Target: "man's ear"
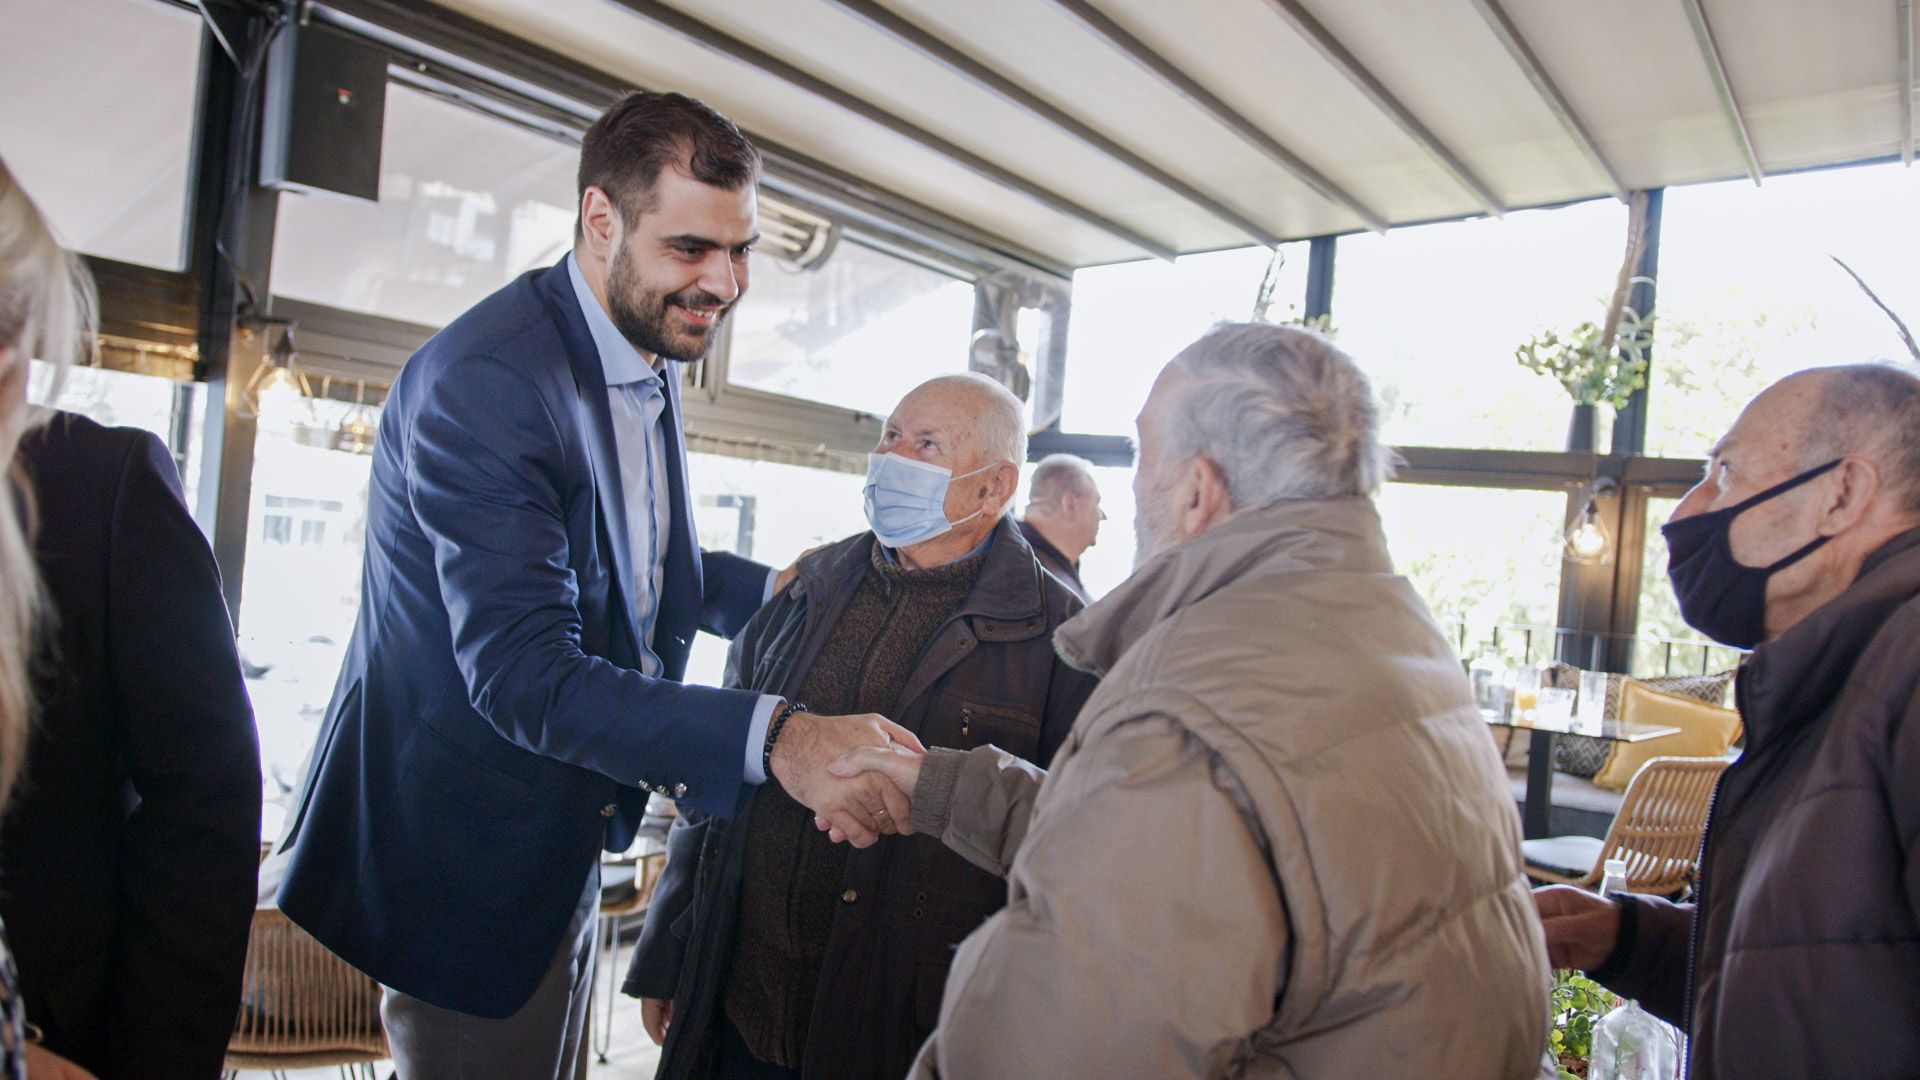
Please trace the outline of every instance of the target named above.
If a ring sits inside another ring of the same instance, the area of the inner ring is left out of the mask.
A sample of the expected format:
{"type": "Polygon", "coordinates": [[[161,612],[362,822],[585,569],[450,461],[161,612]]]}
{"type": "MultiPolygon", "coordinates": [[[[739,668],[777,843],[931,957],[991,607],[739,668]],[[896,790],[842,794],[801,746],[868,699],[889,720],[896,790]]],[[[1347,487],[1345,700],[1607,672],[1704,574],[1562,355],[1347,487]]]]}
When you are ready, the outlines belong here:
{"type": "Polygon", "coordinates": [[[581,232],[589,251],[601,261],[610,259],[618,239],[621,222],[618,209],[610,195],[597,185],[589,185],[582,194],[580,210],[581,232]]]}
{"type": "Polygon", "coordinates": [[[1876,465],[1866,458],[1849,456],[1831,473],[1832,481],[1824,486],[1825,493],[1817,528],[1822,536],[1831,536],[1846,532],[1864,520],[1883,490],[1876,465]]]}
{"type": "Polygon", "coordinates": [[[1180,507],[1177,522],[1183,539],[1197,537],[1232,515],[1234,510],[1225,474],[1216,462],[1203,455],[1197,455],[1186,465],[1180,507]]]}
{"type": "Polygon", "coordinates": [[[1020,478],[1018,466],[1009,461],[1003,461],[982,476],[990,482],[983,493],[996,508],[1002,508],[1011,503],[1017,493],[1020,478]]]}

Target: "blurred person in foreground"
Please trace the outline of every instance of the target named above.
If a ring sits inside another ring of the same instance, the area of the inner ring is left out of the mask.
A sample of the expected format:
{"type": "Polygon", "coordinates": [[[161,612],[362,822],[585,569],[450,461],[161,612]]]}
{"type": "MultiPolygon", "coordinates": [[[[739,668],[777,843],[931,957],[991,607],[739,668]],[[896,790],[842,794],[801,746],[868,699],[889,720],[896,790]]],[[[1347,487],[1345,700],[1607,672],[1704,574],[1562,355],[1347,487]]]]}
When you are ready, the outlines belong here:
{"type": "Polygon", "coordinates": [[[1028,502],[1018,527],[1044,566],[1072,590],[1085,603],[1091,600],[1079,575],[1081,556],[1096,543],[1101,522],[1105,520],[1100,494],[1089,462],[1075,455],[1060,453],[1046,456],[1036,465],[1031,479],[1028,502]]]}
{"type": "MultiPolygon", "coordinates": [[[[797,580],[757,614],[734,640],[726,685],[777,693],[833,713],[885,712],[926,742],[966,748],[990,743],[1043,765],[1060,745],[1095,682],[1054,655],[1052,631],[1083,606],[1028,545],[1008,515],[1027,448],[1022,404],[1002,386],[978,374],[936,377],[907,394],[889,416],[870,462],[865,501],[871,530],[802,557],[797,580]]],[[[648,1030],[666,1043],[659,1079],[901,1077],[933,1027],[953,947],[1005,901],[1005,884],[927,837],[898,837],[851,853],[813,828],[813,816],[776,782],[759,787],[747,811],[732,823],[690,811],[672,829],[668,862],[633,959],[627,990],[643,997],[648,1030]]]]}
{"type": "MultiPolygon", "coordinates": [[[[24,435],[45,416],[27,401],[30,360],[39,359],[50,366],[50,391],[56,391],[67,367],[84,348],[94,323],[93,283],[78,259],[58,246],[40,213],[0,160],[0,465],[5,465],[5,494],[12,502],[0,516],[0,808],[6,805],[22,775],[36,708],[31,671],[45,637],[49,618],[31,548],[33,494],[19,471],[15,454],[24,435]]],[[[0,925],[0,1076],[13,1080],[90,1080],[92,1074],[40,1044],[24,998],[5,927],[0,925]]]]}
{"type": "Polygon", "coordinates": [[[1717,783],[1691,903],[1629,895],[1607,900],[1563,886],[1536,893],[1554,965],[1581,969],[1686,1031],[1692,1080],[1914,1075],[1920,1053],[1920,378],[1892,365],[1854,365],[1811,370],[1787,377],[1755,397],[1712,451],[1706,477],[1678,504],[1666,526],[1670,580],[1686,622],[1717,642],[1753,650],[1737,672],[1736,698],[1745,731],[1745,748],[1717,783]]]}
{"type": "Polygon", "coordinates": [[[1102,679],[1048,773],[1001,750],[855,751],[836,767],[881,769],[912,796],[911,825],[1009,881],[1009,904],[960,946],[935,1033],[918,1056],[912,1076],[1396,1077],[1529,1078],[1540,1075],[1547,1038],[1548,968],[1522,868],[1516,809],[1456,656],[1409,582],[1394,573],[1372,497],[1390,470],[1368,381],[1353,361],[1315,334],[1264,324],[1222,324],[1182,352],[1161,373],[1138,420],[1140,457],[1135,483],[1139,562],[1132,577],[1055,634],[1061,657],[1102,679]]]}

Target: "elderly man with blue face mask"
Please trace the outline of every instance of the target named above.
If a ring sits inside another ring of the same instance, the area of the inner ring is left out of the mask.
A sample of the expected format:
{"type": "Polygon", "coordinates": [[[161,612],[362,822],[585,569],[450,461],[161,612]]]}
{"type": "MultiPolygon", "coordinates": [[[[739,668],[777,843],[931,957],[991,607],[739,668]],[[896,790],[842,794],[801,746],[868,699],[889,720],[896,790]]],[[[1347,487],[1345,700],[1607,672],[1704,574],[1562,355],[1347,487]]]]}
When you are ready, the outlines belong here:
{"type": "Polygon", "coordinates": [[[1890,365],[1858,365],[1802,371],[1757,396],[1711,453],[1706,478],[1682,500],[1664,529],[1670,553],[1669,575],[1685,620],[1715,641],[1754,649],[1739,671],[1736,694],[1746,733],[1745,749],[1718,783],[1691,903],[1636,896],[1603,899],[1563,886],[1535,893],[1554,966],[1580,968],[1687,1031],[1690,1078],[1910,1076],[1920,1055],[1920,736],[1920,377],[1890,365]]]}
{"type": "MultiPolygon", "coordinates": [[[[1023,409],[998,383],[972,374],[936,378],[910,392],[893,411],[870,461],[863,499],[871,530],[801,558],[796,577],[734,638],[725,685],[782,694],[813,712],[871,711],[891,718],[929,744],[966,748],[991,744],[1044,766],[1062,742],[1096,680],[1057,659],[1052,631],[1083,606],[1039,561],[1008,514],[1027,452],[1023,409]]],[[[669,855],[625,987],[642,1000],[648,1030],[665,1045],[660,1077],[839,1077],[903,1075],[934,1025],[954,945],[1005,902],[1005,885],[927,836],[888,835],[871,848],[849,851],[816,829],[812,813],[772,781],[758,790],[748,811],[729,821],[686,812],[669,838],[669,855]]],[[[910,830],[875,808],[874,831],[896,835],[910,830]]]]}

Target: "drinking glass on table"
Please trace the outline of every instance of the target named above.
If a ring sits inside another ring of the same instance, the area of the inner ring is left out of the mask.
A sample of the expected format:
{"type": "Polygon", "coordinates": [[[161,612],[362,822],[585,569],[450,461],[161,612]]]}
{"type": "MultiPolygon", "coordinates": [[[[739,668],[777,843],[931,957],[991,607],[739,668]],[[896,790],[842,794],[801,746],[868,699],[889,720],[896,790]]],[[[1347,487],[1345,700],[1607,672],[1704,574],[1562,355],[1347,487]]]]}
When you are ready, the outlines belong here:
{"type": "Polygon", "coordinates": [[[1536,721],[1545,726],[1564,726],[1571,719],[1576,691],[1570,688],[1552,687],[1542,687],[1537,692],[1536,721]]]}
{"type": "Polygon", "coordinates": [[[1514,670],[1512,708],[1515,719],[1531,722],[1538,708],[1541,685],[1541,670],[1535,665],[1523,665],[1514,670]]]}
{"type": "Polygon", "coordinates": [[[1604,722],[1606,699],[1609,677],[1606,671],[1583,671],[1580,676],[1579,693],[1576,708],[1582,729],[1598,730],[1604,722]]]}

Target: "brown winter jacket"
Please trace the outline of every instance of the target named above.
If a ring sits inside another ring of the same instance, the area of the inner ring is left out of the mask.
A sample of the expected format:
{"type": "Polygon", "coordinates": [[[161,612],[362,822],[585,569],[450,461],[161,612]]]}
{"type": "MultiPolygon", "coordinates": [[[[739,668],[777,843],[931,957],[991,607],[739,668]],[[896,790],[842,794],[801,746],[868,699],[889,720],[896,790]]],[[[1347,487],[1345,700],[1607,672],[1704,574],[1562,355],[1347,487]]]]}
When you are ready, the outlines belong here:
{"type": "Polygon", "coordinates": [[[915,792],[914,820],[980,866],[1008,875],[1009,904],[960,946],[936,1030],[912,1073],[918,1078],[1219,1077],[1514,1079],[1539,1076],[1546,1038],[1548,977],[1542,936],[1522,871],[1516,808],[1457,659],[1408,581],[1394,574],[1371,500],[1288,501],[1242,515],[1154,560],[1055,635],[1062,657],[1103,678],[1047,775],[992,748],[928,756],[915,792]]]}
{"type": "Polygon", "coordinates": [[[1920,689],[1920,528],[1894,538],[1868,559],[1849,589],[1752,653],[1740,670],[1735,690],[1746,731],[1746,750],[1719,780],[1701,858],[1697,905],[1632,897],[1614,956],[1594,974],[1611,987],[1688,1030],[1691,1080],[1920,1076],[1920,689]]]}

